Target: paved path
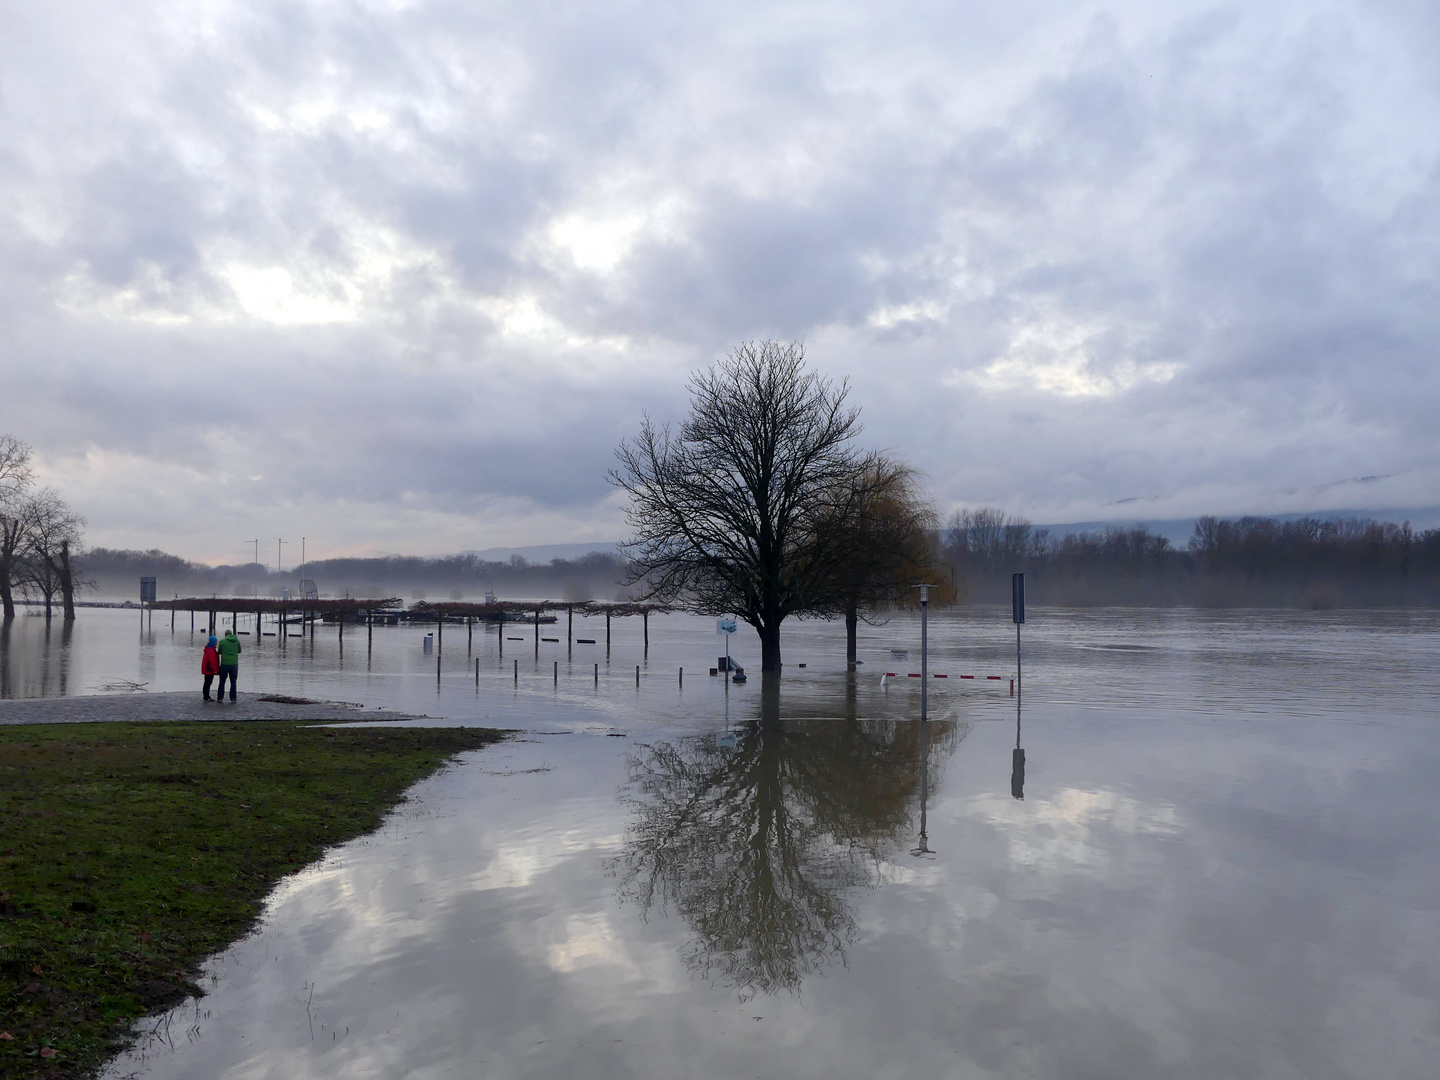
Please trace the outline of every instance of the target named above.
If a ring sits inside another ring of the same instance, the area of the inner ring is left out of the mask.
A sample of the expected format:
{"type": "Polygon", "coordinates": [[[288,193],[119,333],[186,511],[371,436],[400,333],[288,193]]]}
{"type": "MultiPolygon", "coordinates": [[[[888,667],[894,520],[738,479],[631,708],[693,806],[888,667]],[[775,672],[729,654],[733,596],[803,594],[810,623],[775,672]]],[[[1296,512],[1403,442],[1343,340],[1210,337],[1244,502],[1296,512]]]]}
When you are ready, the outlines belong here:
{"type": "Polygon", "coordinates": [[[0,725],[118,721],[202,720],[313,720],[337,721],[352,720],[383,721],[420,719],[424,717],[338,702],[321,702],[300,705],[261,701],[261,695],[240,693],[236,703],[207,703],[195,692],[136,693],[48,698],[0,700],[0,725]]]}

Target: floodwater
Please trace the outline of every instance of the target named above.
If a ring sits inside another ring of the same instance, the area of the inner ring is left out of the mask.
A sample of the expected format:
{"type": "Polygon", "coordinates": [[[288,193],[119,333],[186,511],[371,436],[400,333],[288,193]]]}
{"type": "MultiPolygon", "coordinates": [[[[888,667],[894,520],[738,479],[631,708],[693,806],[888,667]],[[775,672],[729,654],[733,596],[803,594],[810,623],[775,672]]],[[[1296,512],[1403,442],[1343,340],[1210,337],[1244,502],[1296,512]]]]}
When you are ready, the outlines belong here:
{"type": "MultiPolygon", "coordinates": [[[[968,609],[932,617],[930,719],[918,724],[918,621],[908,617],[864,631],[861,675],[845,675],[839,626],[803,623],[786,635],[784,677],[760,680],[753,634],[733,643],[753,677],[742,687],[706,675],[719,649],[711,620],[652,618],[647,660],[637,620],[615,621],[608,668],[602,619],[575,630],[599,646],[534,643],[531,628],[508,628],[503,662],[494,636],[447,631],[439,678],[417,627],[348,631],[342,660],[334,626],[281,652],[268,638],[243,656],[242,687],[332,697],[525,730],[421,784],[378,833],[344,845],[276,889],[259,932],[209,962],[206,997],[174,1010],[108,1076],[176,1077],[987,1078],[1433,1078],[1440,1055],[1440,775],[1440,619],[1432,612],[1034,611],[1025,631],[1023,714],[1010,694],[1015,630],[999,609],[968,609]]],[[[121,679],[181,690],[199,661],[187,629],[139,635],[135,613],[84,611],[68,642],[18,619],[5,650],[8,694],[69,692],[121,679]]]]}

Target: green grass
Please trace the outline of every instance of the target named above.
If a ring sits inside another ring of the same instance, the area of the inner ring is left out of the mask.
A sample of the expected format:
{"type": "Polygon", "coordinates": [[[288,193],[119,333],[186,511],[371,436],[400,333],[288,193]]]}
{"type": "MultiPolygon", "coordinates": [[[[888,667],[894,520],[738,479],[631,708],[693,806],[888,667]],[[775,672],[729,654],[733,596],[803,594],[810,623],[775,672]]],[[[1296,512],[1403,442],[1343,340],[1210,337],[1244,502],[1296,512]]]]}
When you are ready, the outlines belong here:
{"type": "Polygon", "coordinates": [[[496,742],[502,733],[476,728],[334,728],[292,722],[20,725],[0,727],[0,1033],[0,1077],[82,1077],[93,1073],[129,1041],[133,1021],[198,994],[196,969],[204,958],[249,932],[276,880],[316,860],[327,847],[375,829],[412,784],[435,771],[456,753],[496,742]]]}

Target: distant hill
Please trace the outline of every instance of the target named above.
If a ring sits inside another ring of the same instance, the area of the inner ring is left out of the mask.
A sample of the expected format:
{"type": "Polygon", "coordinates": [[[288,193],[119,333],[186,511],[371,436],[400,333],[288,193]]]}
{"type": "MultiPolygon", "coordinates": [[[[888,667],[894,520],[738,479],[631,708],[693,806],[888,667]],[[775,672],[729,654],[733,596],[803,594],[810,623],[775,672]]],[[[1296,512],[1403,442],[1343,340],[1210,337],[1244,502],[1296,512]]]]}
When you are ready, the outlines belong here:
{"type": "Polygon", "coordinates": [[[616,554],[619,541],[605,542],[535,545],[515,547],[498,547],[460,552],[464,555],[471,555],[488,562],[507,562],[514,555],[519,555],[531,564],[547,564],[553,559],[575,560],[591,553],[616,554]]]}

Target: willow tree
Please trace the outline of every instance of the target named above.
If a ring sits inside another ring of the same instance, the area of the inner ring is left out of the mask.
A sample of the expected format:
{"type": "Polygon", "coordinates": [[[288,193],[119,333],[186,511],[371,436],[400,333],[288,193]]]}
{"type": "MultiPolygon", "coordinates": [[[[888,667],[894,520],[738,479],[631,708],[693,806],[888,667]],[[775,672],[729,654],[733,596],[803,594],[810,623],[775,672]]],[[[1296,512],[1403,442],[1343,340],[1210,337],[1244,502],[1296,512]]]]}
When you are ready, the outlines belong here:
{"type": "Polygon", "coordinates": [[[936,587],[931,599],[943,603],[956,599],[950,575],[938,567],[934,554],[937,516],[919,488],[919,475],[913,468],[880,452],[868,455],[831,501],[832,511],[818,526],[830,555],[828,565],[831,613],[843,616],[846,626],[848,666],[855,668],[858,623],[895,607],[913,605],[916,585],[926,583],[936,587]]]}
{"type": "Polygon", "coordinates": [[[645,418],[638,437],[617,447],[618,466],[609,478],[629,495],[628,519],[635,539],[624,547],[631,560],[629,584],[643,583],[645,597],[678,603],[702,614],[734,614],[755,628],[761,640],[762,672],[777,672],[781,666],[780,627],[791,615],[828,614],[833,587],[829,566],[842,538],[821,524],[832,519],[863,459],[852,444],[860,429],[857,409],[846,405],[848,388],[806,370],[802,345],[767,341],[742,344],[718,365],[691,377],[691,413],[676,431],[645,418]]]}

